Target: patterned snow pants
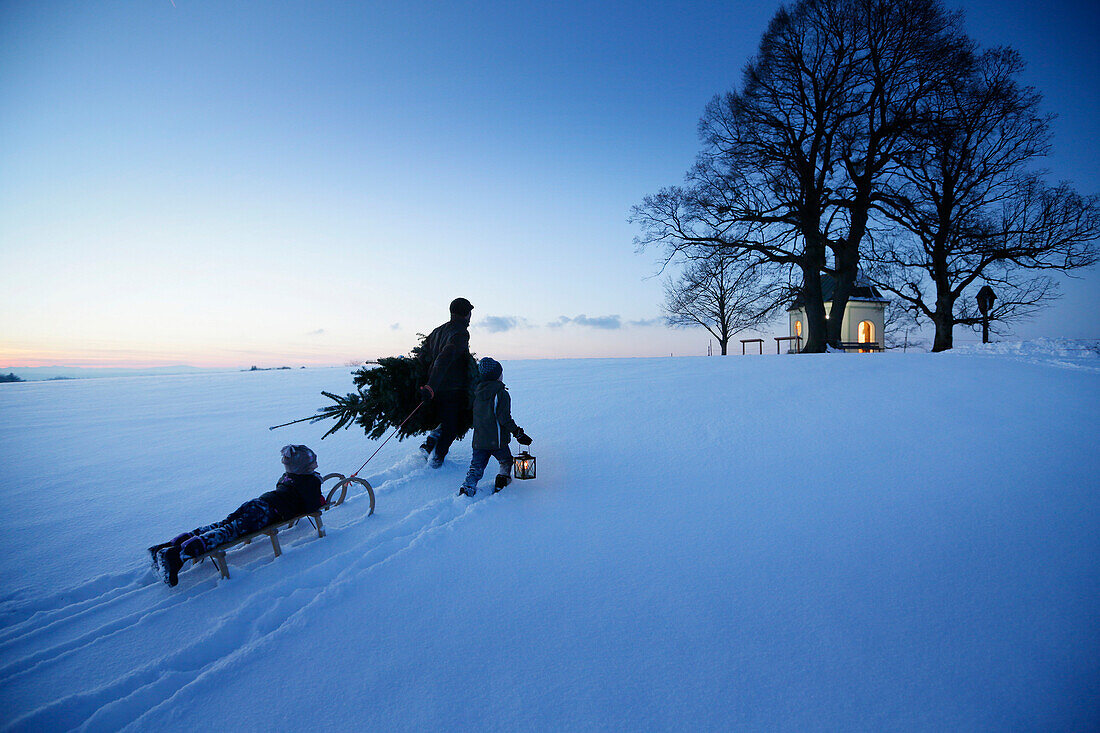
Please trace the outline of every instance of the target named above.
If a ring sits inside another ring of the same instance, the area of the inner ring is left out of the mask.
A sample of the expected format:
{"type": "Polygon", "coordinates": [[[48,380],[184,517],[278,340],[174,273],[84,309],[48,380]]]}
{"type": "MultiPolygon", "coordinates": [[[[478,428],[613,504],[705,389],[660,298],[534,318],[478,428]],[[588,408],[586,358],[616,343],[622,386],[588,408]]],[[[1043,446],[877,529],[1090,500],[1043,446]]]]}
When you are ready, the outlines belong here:
{"type": "Polygon", "coordinates": [[[463,487],[475,488],[483,476],[490,457],[495,457],[499,464],[499,474],[511,476],[513,458],[508,448],[506,447],[493,451],[474,448],[468,473],[463,483],[463,487]]]}
{"type": "Polygon", "coordinates": [[[276,520],[276,512],[267,502],[257,498],[246,502],[224,519],[215,523],[196,528],[192,533],[201,539],[207,551],[219,545],[263,528],[276,520]]]}

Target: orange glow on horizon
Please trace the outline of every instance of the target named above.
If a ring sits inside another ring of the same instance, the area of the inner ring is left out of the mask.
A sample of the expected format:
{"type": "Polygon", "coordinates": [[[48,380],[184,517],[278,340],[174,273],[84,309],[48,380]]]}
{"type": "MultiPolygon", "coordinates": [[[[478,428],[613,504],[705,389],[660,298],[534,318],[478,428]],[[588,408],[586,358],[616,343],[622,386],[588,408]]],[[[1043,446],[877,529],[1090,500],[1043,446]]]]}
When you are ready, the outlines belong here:
{"type": "Polygon", "coordinates": [[[0,348],[0,370],[9,371],[24,368],[50,367],[89,368],[127,368],[134,369],[185,366],[200,368],[247,368],[254,365],[266,368],[276,366],[333,366],[342,364],[349,360],[336,357],[268,354],[264,353],[173,353],[124,349],[105,351],[33,351],[20,349],[0,348]]]}

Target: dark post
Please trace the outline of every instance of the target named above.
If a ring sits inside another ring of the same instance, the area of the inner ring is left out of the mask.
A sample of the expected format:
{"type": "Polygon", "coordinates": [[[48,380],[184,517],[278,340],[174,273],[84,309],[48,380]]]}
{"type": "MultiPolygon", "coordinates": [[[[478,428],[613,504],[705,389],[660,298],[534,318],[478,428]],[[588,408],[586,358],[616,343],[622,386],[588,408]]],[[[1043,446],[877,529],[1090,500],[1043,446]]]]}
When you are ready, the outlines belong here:
{"type": "Polygon", "coordinates": [[[996,296],[990,285],[983,285],[976,296],[978,307],[982,315],[983,325],[983,343],[988,343],[989,329],[989,314],[992,309],[996,296]]]}

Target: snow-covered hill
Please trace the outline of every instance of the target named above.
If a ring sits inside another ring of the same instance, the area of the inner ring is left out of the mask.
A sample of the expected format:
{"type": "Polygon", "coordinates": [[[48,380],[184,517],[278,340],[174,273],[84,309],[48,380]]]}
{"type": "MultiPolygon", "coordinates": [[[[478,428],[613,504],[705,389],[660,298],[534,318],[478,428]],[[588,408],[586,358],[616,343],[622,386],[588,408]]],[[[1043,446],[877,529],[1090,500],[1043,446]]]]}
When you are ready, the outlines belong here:
{"type": "Polygon", "coordinates": [[[316,448],[322,471],[353,472],[378,445],[349,430],[320,442],[325,425],[268,426],[309,414],[322,404],[321,389],[346,393],[352,385],[346,369],[227,373],[0,385],[0,510],[6,520],[0,550],[0,718],[4,730],[561,730],[1085,730],[1100,725],[1100,509],[1097,450],[1100,356],[1039,349],[998,354],[976,348],[971,354],[843,355],[505,362],[515,418],[535,440],[539,479],[469,499],[455,496],[471,451],[462,441],[439,472],[424,468],[411,441],[389,443],[362,473],[378,491],[374,517],[361,494],[326,515],[327,538],[300,527],[282,535],[282,558],[261,542],[231,553],[232,580],[219,580],[210,565],[186,569],[171,590],[150,573],[144,547],[224,514],[275,484],[280,445],[301,442],[316,448]]]}

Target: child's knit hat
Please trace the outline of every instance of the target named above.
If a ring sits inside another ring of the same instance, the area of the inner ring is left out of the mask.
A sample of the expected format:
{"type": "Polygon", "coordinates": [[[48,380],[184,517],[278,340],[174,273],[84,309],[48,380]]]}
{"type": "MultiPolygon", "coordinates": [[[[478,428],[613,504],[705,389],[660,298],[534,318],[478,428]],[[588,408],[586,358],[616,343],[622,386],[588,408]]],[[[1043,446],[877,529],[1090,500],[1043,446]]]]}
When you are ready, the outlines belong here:
{"type": "Polygon", "coordinates": [[[282,461],[287,473],[296,474],[309,474],[315,471],[317,467],[317,460],[316,455],[311,449],[304,445],[288,445],[281,448],[282,461]]]}
{"type": "Polygon", "coordinates": [[[478,363],[478,368],[479,374],[484,381],[491,381],[501,378],[503,370],[501,364],[492,358],[484,357],[478,363]]]}

